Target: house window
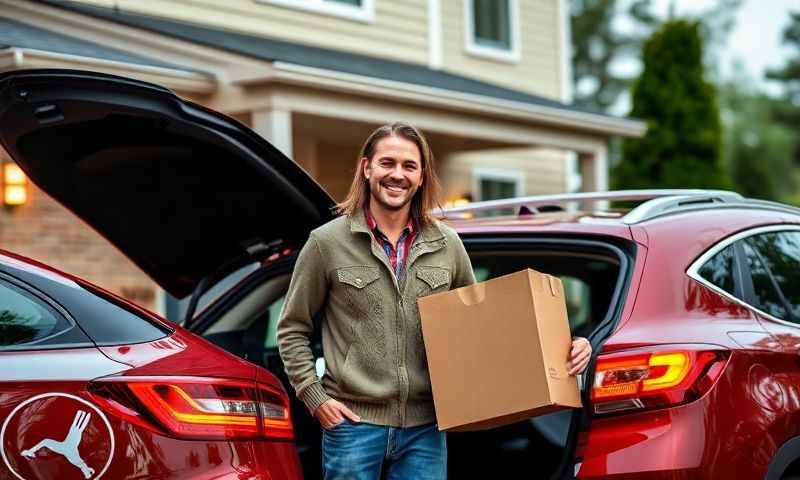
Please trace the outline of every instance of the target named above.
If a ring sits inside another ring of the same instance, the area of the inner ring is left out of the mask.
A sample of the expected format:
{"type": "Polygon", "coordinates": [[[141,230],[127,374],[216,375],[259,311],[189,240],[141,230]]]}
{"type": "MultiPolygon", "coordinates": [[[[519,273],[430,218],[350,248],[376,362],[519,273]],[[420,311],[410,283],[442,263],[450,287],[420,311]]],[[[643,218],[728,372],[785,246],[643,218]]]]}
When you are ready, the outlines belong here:
{"type": "MultiPolygon", "coordinates": [[[[505,199],[519,197],[523,195],[523,185],[524,177],[522,172],[513,170],[486,168],[476,168],[473,172],[473,190],[476,195],[476,200],[483,201],[505,199]]],[[[514,209],[498,209],[500,210],[486,212],[487,215],[512,214],[515,213],[514,209]]]]}
{"type": "Polygon", "coordinates": [[[310,11],[344,18],[364,22],[370,22],[374,21],[375,12],[374,7],[374,0],[254,0],[257,2],[310,11]]]}
{"type": "Polygon", "coordinates": [[[477,196],[477,200],[481,201],[501,199],[518,197],[523,195],[523,173],[519,171],[515,170],[484,168],[477,168],[473,171],[474,185],[474,190],[477,196]]]}
{"type": "Polygon", "coordinates": [[[519,61],[519,15],[518,0],[465,0],[466,26],[466,49],[471,54],[506,61],[519,61]]]}

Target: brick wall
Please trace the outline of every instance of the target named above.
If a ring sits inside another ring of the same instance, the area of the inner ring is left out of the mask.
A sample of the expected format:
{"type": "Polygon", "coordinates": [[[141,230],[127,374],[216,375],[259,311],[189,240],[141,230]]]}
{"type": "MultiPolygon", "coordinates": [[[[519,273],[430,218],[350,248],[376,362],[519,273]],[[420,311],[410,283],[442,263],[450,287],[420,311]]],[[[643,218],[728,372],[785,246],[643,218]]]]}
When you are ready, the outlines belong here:
{"type": "Polygon", "coordinates": [[[74,215],[35,187],[29,184],[29,201],[24,205],[13,207],[0,207],[0,248],[32,258],[89,281],[152,310],[156,310],[157,285],[145,274],[106,240],[74,215]]]}

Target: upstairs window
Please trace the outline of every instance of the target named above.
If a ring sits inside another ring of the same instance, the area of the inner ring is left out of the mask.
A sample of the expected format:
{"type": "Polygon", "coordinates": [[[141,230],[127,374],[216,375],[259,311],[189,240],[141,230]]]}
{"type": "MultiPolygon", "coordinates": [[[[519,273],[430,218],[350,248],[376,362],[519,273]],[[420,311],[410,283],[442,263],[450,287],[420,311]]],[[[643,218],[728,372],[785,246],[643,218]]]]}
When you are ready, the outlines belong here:
{"type": "Polygon", "coordinates": [[[374,0],[255,0],[258,2],[311,11],[329,15],[336,16],[358,21],[366,22],[370,22],[374,21],[375,12],[374,7],[374,0]]]}
{"type": "Polygon", "coordinates": [[[519,35],[518,0],[465,0],[466,24],[466,47],[468,52],[475,55],[506,61],[519,61],[519,35]]]}

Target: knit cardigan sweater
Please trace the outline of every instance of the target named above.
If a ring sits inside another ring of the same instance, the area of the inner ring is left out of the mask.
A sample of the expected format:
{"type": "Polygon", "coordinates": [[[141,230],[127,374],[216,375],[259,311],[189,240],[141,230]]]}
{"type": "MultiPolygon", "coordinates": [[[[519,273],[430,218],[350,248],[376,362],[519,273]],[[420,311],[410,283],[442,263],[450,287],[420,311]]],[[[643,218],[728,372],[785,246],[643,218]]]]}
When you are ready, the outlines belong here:
{"type": "Polygon", "coordinates": [[[461,241],[455,231],[438,221],[421,228],[410,248],[403,273],[397,279],[387,257],[370,232],[362,210],[350,216],[341,216],[314,230],[299,255],[277,327],[278,346],[289,379],[298,396],[312,413],[330,397],[341,401],[368,423],[396,427],[409,427],[435,422],[430,381],[416,298],[475,283],[471,264],[461,241]],[[322,379],[317,378],[310,341],[314,329],[312,319],[318,312],[322,314],[322,340],[326,369],[322,379]]]}

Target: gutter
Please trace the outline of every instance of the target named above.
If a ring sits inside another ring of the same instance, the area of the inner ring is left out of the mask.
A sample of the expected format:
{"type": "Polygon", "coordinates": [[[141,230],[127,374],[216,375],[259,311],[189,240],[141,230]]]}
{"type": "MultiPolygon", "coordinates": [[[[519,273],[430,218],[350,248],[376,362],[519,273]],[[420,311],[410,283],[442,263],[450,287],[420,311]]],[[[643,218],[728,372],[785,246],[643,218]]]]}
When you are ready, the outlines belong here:
{"type": "Polygon", "coordinates": [[[96,71],[126,77],[133,77],[143,81],[166,86],[174,91],[194,94],[207,95],[214,93],[218,88],[217,81],[212,75],[170,68],[120,62],[109,60],[15,47],[0,49],[0,71],[34,68],[57,68],[76,69],[96,71]]]}

